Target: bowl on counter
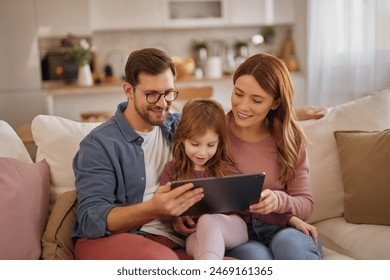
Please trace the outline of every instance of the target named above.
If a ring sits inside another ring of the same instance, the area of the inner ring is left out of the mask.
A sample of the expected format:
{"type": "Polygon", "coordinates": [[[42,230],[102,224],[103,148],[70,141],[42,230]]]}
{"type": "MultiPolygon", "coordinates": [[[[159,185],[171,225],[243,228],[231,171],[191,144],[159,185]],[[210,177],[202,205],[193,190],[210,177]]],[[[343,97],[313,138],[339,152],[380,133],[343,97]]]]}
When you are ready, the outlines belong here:
{"type": "Polygon", "coordinates": [[[195,62],[193,58],[188,58],[184,60],[178,57],[172,57],[172,59],[176,67],[177,77],[176,76],[177,80],[179,80],[188,77],[194,74],[195,68],[195,62]]]}

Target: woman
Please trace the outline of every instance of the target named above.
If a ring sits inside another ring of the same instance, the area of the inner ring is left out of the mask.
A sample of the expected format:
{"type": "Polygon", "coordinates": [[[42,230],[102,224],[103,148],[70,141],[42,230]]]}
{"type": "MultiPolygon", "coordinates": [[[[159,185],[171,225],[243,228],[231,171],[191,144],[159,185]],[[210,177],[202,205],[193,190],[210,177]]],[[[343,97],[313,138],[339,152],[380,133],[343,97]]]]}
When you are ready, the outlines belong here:
{"type": "Polygon", "coordinates": [[[313,211],[313,204],[308,171],[308,163],[305,148],[305,137],[297,122],[293,106],[293,90],[288,70],[282,61],[272,56],[264,54],[258,54],[249,58],[239,66],[233,77],[234,87],[231,99],[232,109],[228,116],[228,136],[231,142],[231,150],[238,169],[244,173],[251,173],[259,171],[266,171],[265,188],[258,203],[251,206],[252,220],[248,225],[249,239],[257,241],[244,244],[230,251],[228,255],[241,259],[321,259],[322,253],[315,227],[298,221],[308,219],[313,211]]]}
{"type": "MultiPolygon", "coordinates": [[[[249,58],[239,66],[233,77],[234,87],[231,99],[232,108],[227,117],[227,123],[228,137],[231,143],[231,151],[237,168],[244,173],[252,173],[262,171],[266,173],[264,188],[259,202],[250,207],[252,215],[247,227],[250,241],[226,252],[228,256],[240,259],[321,259],[322,255],[321,244],[315,227],[303,221],[309,218],[312,213],[314,207],[310,188],[309,171],[305,145],[305,137],[297,122],[296,114],[300,114],[300,119],[319,118],[323,116],[324,111],[321,107],[304,108],[295,112],[293,108],[293,90],[288,70],[282,61],[272,56],[264,54],[258,54],[249,58]]],[[[184,226],[176,224],[176,231],[184,232],[184,226]]]]}

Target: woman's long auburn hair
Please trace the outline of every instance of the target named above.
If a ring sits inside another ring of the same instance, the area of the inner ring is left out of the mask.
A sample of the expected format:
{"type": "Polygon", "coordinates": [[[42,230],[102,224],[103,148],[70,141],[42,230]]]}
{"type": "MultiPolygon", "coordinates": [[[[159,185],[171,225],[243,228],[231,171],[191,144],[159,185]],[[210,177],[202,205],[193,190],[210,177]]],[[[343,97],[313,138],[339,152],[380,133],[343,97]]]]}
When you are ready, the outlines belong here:
{"type": "Polygon", "coordinates": [[[182,116],[178,126],[173,136],[173,153],[175,177],[174,180],[183,179],[189,179],[193,178],[193,163],[188,157],[185,152],[184,141],[192,138],[198,136],[205,134],[207,130],[212,130],[218,135],[219,141],[215,155],[205,163],[206,171],[210,172],[212,176],[220,176],[237,173],[234,167],[234,162],[229,149],[229,142],[226,129],[226,118],[225,113],[221,105],[215,101],[210,99],[195,99],[187,102],[183,108],[182,112],[182,116]]]}
{"type": "Polygon", "coordinates": [[[295,178],[295,167],[298,161],[300,153],[305,149],[306,143],[306,138],[301,128],[298,123],[293,106],[293,97],[294,93],[289,72],[285,64],[280,60],[273,56],[265,54],[258,54],[250,57],[241,64],[234,73],[233,79],[234,85],[239,77],[245,75],[251,75],[258,83],[262,89],[272,96],[279,104],[275,110],[270,110],[266,118],[270,131],[276,142],[280,168],[280,179],[284,182],[295,178]]]}

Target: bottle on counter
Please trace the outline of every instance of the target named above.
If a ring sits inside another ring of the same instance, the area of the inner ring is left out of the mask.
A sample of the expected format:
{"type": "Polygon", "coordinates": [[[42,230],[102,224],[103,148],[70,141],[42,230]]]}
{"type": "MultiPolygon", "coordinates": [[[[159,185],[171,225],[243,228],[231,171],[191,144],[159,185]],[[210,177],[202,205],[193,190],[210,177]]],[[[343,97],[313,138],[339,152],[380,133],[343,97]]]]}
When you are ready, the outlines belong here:
{"type": "Polygon", "coordinates": [[[283,43],[280,54],[280,58],[284,61],[287,67],[290,71],[298,71],[299,67],[294,53],[294,45],[292,37],[292,30],[290,27],[287,31],[286,37],[283,43]]]}
{"type": "Polygon", "coordinates": [[[208,56],[208,50],[206,42],[202,40],[196,40],[193,47],[194,52],[194,56],[197,76],[202,76],[202,78],[205,71],[206,63],[208,56]]]}

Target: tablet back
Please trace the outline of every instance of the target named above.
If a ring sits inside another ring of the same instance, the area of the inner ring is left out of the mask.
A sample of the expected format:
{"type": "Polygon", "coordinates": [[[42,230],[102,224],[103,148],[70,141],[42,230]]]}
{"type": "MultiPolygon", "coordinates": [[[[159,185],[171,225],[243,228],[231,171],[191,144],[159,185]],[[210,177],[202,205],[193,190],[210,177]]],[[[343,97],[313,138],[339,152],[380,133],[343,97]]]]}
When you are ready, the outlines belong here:
{"type": "Polygon", "coordinates": [[[172,187],[174,188],[188,182],[194,183],[195,187],[202,187],[204,191],[204,198],[190,208],[184,213],[181,215],[192,215],[196,216],[207,213],[223,213],[248,209],[250,205],[259,201],[265,177],[265,173],[257,173],[253,174],[243,174],[218,177],[212,177],[192,179],[172,182],[172,187]]]}

